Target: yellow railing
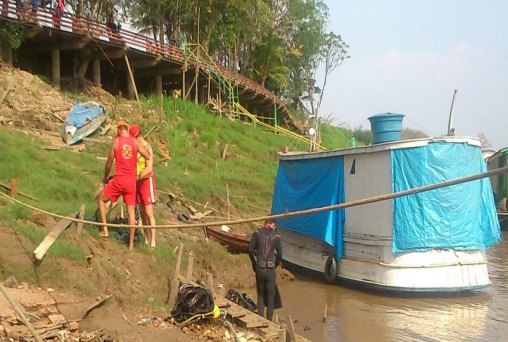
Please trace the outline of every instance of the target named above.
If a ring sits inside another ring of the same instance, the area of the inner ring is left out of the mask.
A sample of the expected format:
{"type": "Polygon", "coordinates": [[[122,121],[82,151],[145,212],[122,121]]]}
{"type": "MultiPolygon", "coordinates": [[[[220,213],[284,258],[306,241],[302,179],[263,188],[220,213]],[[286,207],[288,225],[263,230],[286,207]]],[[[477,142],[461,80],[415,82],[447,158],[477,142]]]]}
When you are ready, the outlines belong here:
{"type": "MultiPolygon", "coordinates": [[[[218,66],[215,62],[202,47],[200,44],[188,44],[186,47],[186,52],[188,51],[191,58],[199,61],[198,50],[202,52],[208,65],[213,67],[215,72],[219,74],[228,89],[229,94],[225,94],[232,103],[230,104],[233,110],[238,114],[249,118],[254,123],[270,130],[290,137],[291,138],[309,145],[312,146],[313,142],[312,140],[282,127],[268,124],[258,119],[258,117],[250,112],[239,103],[234,95],[234,88],[230,81],[228,76],[223,74],[222,68],[218,66]],[[192,46],[196,49],[187,48],[187,46],[192,46]]],[[[318,151],[324,151],[326,148],[318,144],[313,144],[318,151]]],[[[270,118],[268,119],[275,120],[270,118]]]]}
{"type": "MultiPolygon", "coordinates": [[[[269,124],[263,122],[259,120],[256,116],[252,114],[240,104],[236,102],[235,107],[238,110],[239,114],[243,115],[251,119],[253,123],[254,123],[263,127],[271,130],[275,132],[283,134],[291,138],[309,145],[313,144],[312,140],[308,138],[291,131],[279,126],[273,126],[269,124]]],[[[323,146],[318,144],[314,144],[318,151],[324,151],[326,148],[323,146]]]]}

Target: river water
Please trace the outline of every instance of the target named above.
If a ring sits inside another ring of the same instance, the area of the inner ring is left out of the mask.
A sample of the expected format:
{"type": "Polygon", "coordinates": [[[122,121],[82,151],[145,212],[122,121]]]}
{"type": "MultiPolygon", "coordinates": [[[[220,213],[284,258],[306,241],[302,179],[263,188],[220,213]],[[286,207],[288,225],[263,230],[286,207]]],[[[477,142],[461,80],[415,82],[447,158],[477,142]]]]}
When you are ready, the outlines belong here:
{"type": "Polygon", "coordinates": [[[467,294],[419,297],[413,296],[395,296],[384,293],[361,290],[339,284],[332,285],[309,278],[305,278],[298,275],[295,281],[280,287],[284,308],[275,312],[281,317],[290,314],[294,322],[295,332],[313,341],[508,341],[508,232],[504,232],[503,240],[488,250],[489,273],[492,284],[489,288],[467,294]],[[327,316],[324,323],[325,302],[327,306],[327,316]]]}

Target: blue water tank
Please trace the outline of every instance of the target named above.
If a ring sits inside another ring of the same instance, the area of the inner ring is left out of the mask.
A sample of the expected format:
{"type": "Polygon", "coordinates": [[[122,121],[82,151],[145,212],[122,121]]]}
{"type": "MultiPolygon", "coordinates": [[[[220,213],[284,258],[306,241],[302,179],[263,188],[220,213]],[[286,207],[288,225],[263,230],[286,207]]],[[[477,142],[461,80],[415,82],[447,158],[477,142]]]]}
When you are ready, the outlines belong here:
{"type": "Polygon", "coordinates": [[[396,113],[384,113],[380,114],[374,115],[368,118],[371,124],[371,129],[373,137],[373,142],[374,144],[400,140],[401,136],[402,128],[402,122],[404,115],[396,113]]]}

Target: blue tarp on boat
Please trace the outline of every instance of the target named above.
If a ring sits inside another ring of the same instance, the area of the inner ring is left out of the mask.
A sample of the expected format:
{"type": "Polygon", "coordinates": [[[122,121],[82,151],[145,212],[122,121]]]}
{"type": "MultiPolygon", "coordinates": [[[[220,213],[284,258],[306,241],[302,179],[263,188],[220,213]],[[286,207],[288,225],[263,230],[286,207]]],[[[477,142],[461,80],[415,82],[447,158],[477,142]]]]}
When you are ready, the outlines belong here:
{"type": "MultiPolygon", "coordinates": [[[[285,160],[280,161],[275,185],[272,206],[272,214],[276,214],[333,205],[344,202],[344,161],[342,155],[317,159],[285,160]]],[[[345,215],[343,209],[281,219],[277,219],[277,227],[296,232],[322,240],[335,247],[337,260],[342,257],[343,245],[342,235],[345,215]]]]}
{"type": "Polygon", "coordinates": [[[96,103],[92,102],[80,103],[76,102],[70,112],[66,122],[67,123],[77,128],[83,127],[86,123],[92,120],[100,115],[104,111],[104,107],[96,103]]]}
{"type": "MultiPolygon", "coordinates": [[[[492,190],[489,177],[478,180],[394,199],[393,230],[393,254],[397,253],[436,248],[451,248],[461,250],[483,249],[496,243],[501,239],[498,219],[496,213],[492,190]]],[[[392,185],[395,192],[480,173],[487,170],[480,148],[467,144],[437,142],[421,147],[391,150],[392,166],[392,185]]]]}

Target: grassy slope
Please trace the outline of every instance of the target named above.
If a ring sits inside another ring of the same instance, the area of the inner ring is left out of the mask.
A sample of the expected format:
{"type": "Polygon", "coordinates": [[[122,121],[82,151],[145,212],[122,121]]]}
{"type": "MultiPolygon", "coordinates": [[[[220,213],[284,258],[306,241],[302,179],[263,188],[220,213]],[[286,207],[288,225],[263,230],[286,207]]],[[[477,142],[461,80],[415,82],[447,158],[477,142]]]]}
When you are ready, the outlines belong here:
{"type": "MultiPolygon", "coordinates": [[[[30,252],[48,234],[46,229],[32,223],[33,212],[0,198],[0,225],[6,238],[10,228],[16,237],[11,242],[14,246],[3,245],[0,249],[0,272],[4,278],[14,274],[20,281],[37,282],[43,286],[71,288],[79,294],[90,296],[111,292],[119,299],[134,295],[137,299],[130,304],[147,303],[146,297],[153,295],[154,299],[149,302],[159,306],[165,296],[166,278],[175,262],[174,247],[182,241],[196,254],[196,273],[211,272],[217,277],[229,270],[227,285],[237,287],[245,283],[242,277],[248,264],[246,256],[231,256],[215,243],[206,244],[200,239],[193,239],[176,232],[164,233],[155,251],[151,252],[145,248],[138,248],[134,258],[115,241],[102,242],[91,236],[96,232],[96,228],[88,227],[84,239],[77,239],[72,231],[67,230],[52,247],[41,265],[35,268],[29,261],[30,252]],[[11,259],[9,248],[18,248],[22,245],[26,258],[11,259]],[[85,261],[85,255],[95,255],[90,264],[85,261]],[[136,283],[136,279],[143,279],[143,292],[136,283]],[[135,260],[129,263],[128,258],[135,260]]],[[[200,203],[218,204],[216,198],[226,199],[228,185],[231,204],[241,212],[244,218],[269,212],[277,164],[277,154],[284,145],[293,150],[307,150],[306,146],[300,145],[288,138],[252,126],[211,115],[202,108],[187,102],[165,99],[163,121],[149,138],[157,156],[155,167],[158,189],[175,192],[200,203]],[[157,146],[159,139],[165,143],[173,159],[161,162],[157,146]],[[229,155],[224,161],[221,157],[227,143],[229,155]]],[[[81,203],[87,204],[87,216],[91,215],[96,207],[93,197],[103,173],[104,161],[97,158],[106,156],[108,146],[87,143],[86,151],[78,153],[66,150],[50,151],[41,148],[45,143],[28,135],[0,127],[0,182],[7,183],[14,177],[19,180],[18,190],[39,198],[38,202],[19,198],[49,211],[65,215],[77,211],[81,203]]],[[[145,132],[157,124],[159,104],[155,98],[143,99],[142,113],[151,113],[149,118],[138,119],[145,132]]],[[[326,127],[323,131],[323,144],[335,147],[346,146],[349,140],[348,132],[326,127]]],[[[166,206],[162,205],[156,209],[159,219],[166,206]]],[[[113,118],[119,113],[110,112],[113,118]]]]}

